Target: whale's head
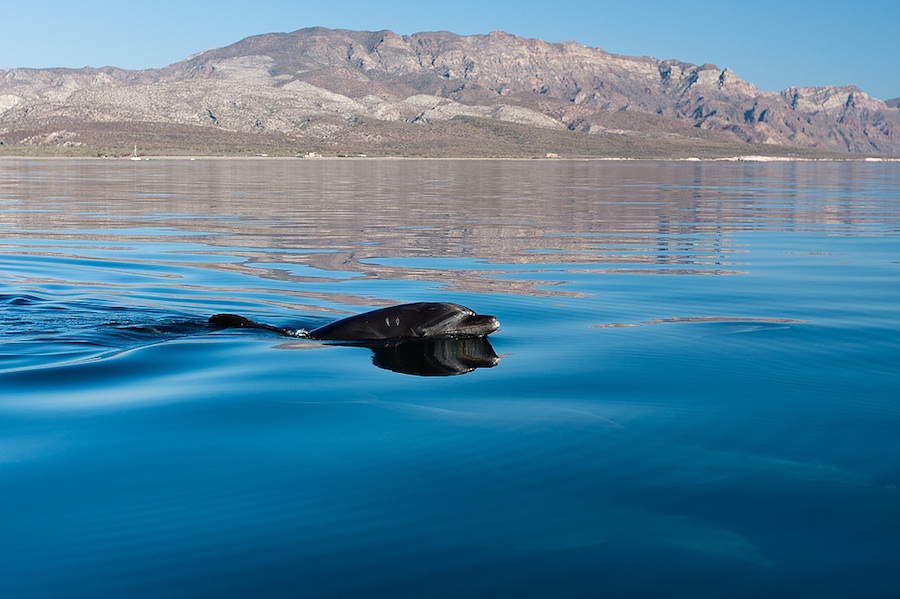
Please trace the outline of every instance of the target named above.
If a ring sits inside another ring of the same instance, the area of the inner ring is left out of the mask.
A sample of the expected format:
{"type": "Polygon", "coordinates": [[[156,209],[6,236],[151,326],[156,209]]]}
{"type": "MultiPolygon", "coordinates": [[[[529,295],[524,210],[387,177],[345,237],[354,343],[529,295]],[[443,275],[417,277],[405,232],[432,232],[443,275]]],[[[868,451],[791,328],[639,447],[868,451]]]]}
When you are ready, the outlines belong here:
{"type": "Polygon", "coordinates": [[[485,336],[498,330],[500,326],[499,320],[494,315],[481,315],[462,305],[449,303],[420,303],[416,309],[416,317],[420,322],[413,327],[417,337],[438,338],[460,338],[485,336]]]}
{"type": "Polygon", "coordinates": [[[393,339],[430,339],[479,337],[487,335],[499,329],[500,324],[498,319],[491,315],[480,315],[463,305],[441,302],[420,302],[384,308],[349,317],[313,330],[310,334],[313,339],[348,341],[363,341],[393,339]]]}

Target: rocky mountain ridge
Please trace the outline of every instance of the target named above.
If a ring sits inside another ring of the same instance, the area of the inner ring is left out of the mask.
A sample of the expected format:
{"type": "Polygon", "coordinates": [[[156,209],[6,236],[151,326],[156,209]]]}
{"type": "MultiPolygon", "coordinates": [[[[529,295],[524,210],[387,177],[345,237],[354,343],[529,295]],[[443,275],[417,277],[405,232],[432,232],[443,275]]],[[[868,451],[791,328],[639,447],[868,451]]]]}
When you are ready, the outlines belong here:
{"type": "Polygon", "coordinates": [[[499,32],[465,37],[442,31],[404,36],[387,31],[367,32],[313,28],[251,37],[226,47],[208,50],[161,69],[130,71],[114,68],[0,70],[0,138],[6,145],[130,145],[131,141],[179,149],[249,145],[304,148],[327,152],[343,151],[448,155],[537,154],[562,148],[569,153],[592,155],[714,154],[747,144],[756,151],[792,147],[851,154],[900,155],[900,110],[853,87],[793,87],[778,93],[761,91],[726,68],[650,58],[617,55],[571,42],[553,44],[499,32]]]}

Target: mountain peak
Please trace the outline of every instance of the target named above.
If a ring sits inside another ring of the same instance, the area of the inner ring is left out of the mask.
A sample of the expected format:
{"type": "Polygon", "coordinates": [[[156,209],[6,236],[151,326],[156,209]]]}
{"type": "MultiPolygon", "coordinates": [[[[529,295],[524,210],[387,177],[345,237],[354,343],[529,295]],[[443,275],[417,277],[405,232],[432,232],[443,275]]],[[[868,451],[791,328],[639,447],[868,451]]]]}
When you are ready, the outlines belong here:
{"type": "Polygon", "coordinates": [[[498,31],[468,37],[444,31],[399,35],[391,31],[357,31],[312,27],[288,33],[269,33],[249,37],[225,47],[207,50],[162,69],[141,71],[81,69],[0,71],[0,138],[9,143],[44,143],[43,139],[90,144],[104,130],[146,128],[169,131],[187,128],[196,136],[209,138],[258,139],[308,146],[402,152],[413,139],[423,148],[447,147],[450,153],[479,154],[485,143],[511,153],[539,153],[545,144],[557,144],[591,154],[645,152],[647,147],[665,148],[661,152],[691,152],[691,148],[753,144],[796,146],[840,152],[900,155],[900,111],[854,87],[793,87],[779,93],[763,92],[727,68],[613,54],[573,42],[551,43],[498,31]]]}

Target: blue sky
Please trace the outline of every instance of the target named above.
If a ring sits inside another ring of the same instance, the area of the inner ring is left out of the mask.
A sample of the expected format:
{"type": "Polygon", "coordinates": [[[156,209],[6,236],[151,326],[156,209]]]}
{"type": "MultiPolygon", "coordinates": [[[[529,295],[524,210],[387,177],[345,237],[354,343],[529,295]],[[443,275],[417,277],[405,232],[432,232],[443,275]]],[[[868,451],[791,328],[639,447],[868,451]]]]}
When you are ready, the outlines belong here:
{"type": "Polygon", "coordinates": [[[4,2],[0,9],[0,68],[106,66],[144,68],[165,66],[205,49],[227,45],[250,35],[316,26],[368,30],[390,29],[401,34],[439,30],[463,34],[487,33],[496,30],[558,42],[570,40],[616,53],[678,59],[696,64],[711,63],[728,68],[765,91],[778,91],[792,85],[828,85],[855,84],[871,95],[884,99],[900,97],[900,0],[849,3],[830,0],[758,0],[746,3],[642,0],[611,2],[604,0],[558,1],[499,0],[391,1],[324,0],[297,2],[262,0],[235,2],[228,0],[163,0],[102,2],[97,0],[36,0],[29,2],[4,2]]]}

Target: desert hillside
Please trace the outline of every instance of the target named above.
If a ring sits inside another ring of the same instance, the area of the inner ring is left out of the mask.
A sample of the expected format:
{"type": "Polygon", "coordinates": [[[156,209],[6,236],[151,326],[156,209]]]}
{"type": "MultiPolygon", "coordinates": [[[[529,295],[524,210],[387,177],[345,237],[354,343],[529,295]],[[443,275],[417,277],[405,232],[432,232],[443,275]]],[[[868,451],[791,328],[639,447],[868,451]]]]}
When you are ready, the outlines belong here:
{"type": "Polygon", "coordinates": [[[465,37],[445,32],[400,36],[389,31],[367,32],[315,28],[250,37],[225,48],[208,50],[165,68],[137,71],[112,68],[0,70],[0,141],[6,153],[45,148],[121,153],[137,142],[145,152],[218,153],[248,152],[452,156],[541,156],[551,153],[577,156],[707,156],[740,153],[820,155],[826,153],[900,156],[900,111],[896,103],[876,100],[855,87],[793,87],[780,92],[763,92],[727,68],[613,54],[572,42],[554,44],[499,32],[465,37]]]}

